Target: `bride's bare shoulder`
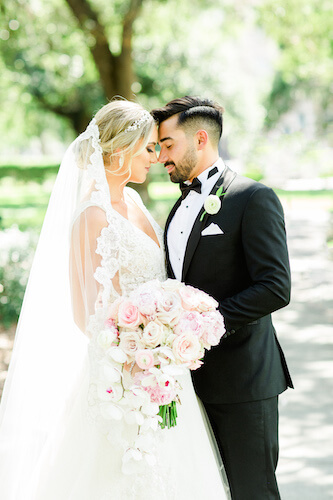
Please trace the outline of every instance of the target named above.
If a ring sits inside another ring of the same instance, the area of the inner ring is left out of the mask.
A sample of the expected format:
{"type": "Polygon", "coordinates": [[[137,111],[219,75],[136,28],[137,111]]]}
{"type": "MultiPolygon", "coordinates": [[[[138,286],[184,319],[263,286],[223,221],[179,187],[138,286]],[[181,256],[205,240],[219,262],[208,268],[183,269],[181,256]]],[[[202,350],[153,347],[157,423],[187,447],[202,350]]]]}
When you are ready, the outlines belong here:
{"type": "Polygon", "coordinates": [[[127,185],[124,189],[125,193],[136,202],[143,203],[140,195],[136,190],[128,186],[127,185]]]}
{"type": "Polygon", "coordinates": [[[102,229],[108,225],[105,211],[101,207],[94,205],[89,205],[82,208],[75,219],[72,228],[72,234],[78,231],[80,234],[80,240],[84,235],[84,237],[89,236],[89,239],[95,238],[99,236],[102,229]]]}

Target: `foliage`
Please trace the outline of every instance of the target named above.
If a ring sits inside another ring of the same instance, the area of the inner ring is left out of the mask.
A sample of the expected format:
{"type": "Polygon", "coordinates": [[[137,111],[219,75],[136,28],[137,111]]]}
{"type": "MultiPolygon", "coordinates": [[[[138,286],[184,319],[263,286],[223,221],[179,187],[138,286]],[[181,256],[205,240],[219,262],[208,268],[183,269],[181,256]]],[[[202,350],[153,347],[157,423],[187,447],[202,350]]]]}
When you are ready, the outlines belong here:
{"type": "MultiPolygon", "coordinates": [[[[190,94],[204,95],[220,101],[226,107],[222,154],[225,159],[236,158],[242,172],[254,172],[259,176],[266,173],[279,146],[263,125],[279,135],[290,135],[290,126],[284,122],[284,113],[291,110],[299,121],[299,131],[304,132],[304,112],[296,107],[301,103],[310,103],[305,114],[319,124],[322,129],[316,149],[327,146],[332,112],[328,99],[332,78],[332,64],[330,38],[331,14],[329,0],[322,0],[319,5],[315,0],[245,0],[239,3],[228,0],[114,0],[51,0],[47,1],[0,0],[3,21],[0,30],[0,70],[2,74],[0,85],[0,131],[7,154],[30,152],[31,142],[38,141],[41,154],[49,153],[50,134],[62,144],[67,144],[74,138],[74,130],[81,130],[95,111],[111,96],[105,92],[104,71],[96,54],[101,39],[106,40],[105,57],[109,70],[115,62],[123,79],[128,79],[128,63],[120,65],[126,31],[127,49],[131,54],[133,76],[132,95],[149,109],[164,103],[175,96],[190,94]],[[124,28],[132,6],[136,6],[135,15],[129,22],[129,32],[124,28]],[[84,12],[83,18],[73,6],[74,2],[84,12]]],[[[313,155],[313,146],[293,161],[284,162],[286,172],[303,169],[303,157],[313,155]]],[[[310,126],[311,141],[304,135],[302,143],[314,141],[316,132],[310,126]]],[[[319,175],[322,156],[316,153],[319,175]]],[[[295,148],[299,139],[294,136],[295,148]]],[[[55,162],[62,155],[56,153],[55,162]]],[[[325,166],[325,172],[332,170],[325,166]]]]}
{"type": "Polygon", "coordinates": [[[21,307],[32,261],[34,251],[36,242],[36,235],[33,233],[19,231],[15,226],[0,232],[0,245],[2,249],[0,259],[0,323],[7,327],[17,321],[21,307]]]}
{"type": "Polygon", "coordinates": [[[332,38],[333,14],[331,2],[327,0],[292,0],[263,0],[258,11],[258,23],[277,44],[279,49],[276,65],[276,73],[272,88],[266,104],[268,112],[266,123],[271,128],[278,120],[281,114],[289,110],[298,102],[306,98],[316,103],[319,128],[325,129],[330,125],[332,113],[332,106],[330,99],[333,70],[333,46],[331,42],[332,38]]]}
{"type": "MultiPolygon", "coordinates": [[[[70,10],[65,1],[52,0],[41,3],[37,1],[27,3],[19,0],[15,0],[2,6],[8,23],[7,33],[8,39],[2,42],[3,48],[0,56],[7,71],[6,75],[11,85],[11,98],[19,97],[22,104],[34,112],[46,117],[53,113],[57,113],[61,116],[70,118],[75,128],[75,124],[85,119],[81,103],[84,102],[85,113],[90,116],[94,110],[98,101],[102,103],[105,99],[101,86],[98,82],[98,73],[89,52],[89,43],[87,44],[83,33],[75,24],[70,10]]],[[[35,133],[42,133],[37,121],[33,120],[32,124],[35,128],[35,133]]]]}
{"type": "Polygon", "coordinates": [[[0,179],[7,177],[11,177],[11,178],[21,182],[36,182],[40,184],[44,182],[47,178],[51,177],[55,177],[59,169],[59,164],[54,165],[33,166],[11,165],[0,165],[0,179]]]}
{"type": "MultiPolygon", "coordinates": [[[[111,95],[106,93],[103,84],[102,68],[97,64],[94,52],[98,37],[94,31],[96,22],[100,23],[101,37],[106,36],[112,57],[117,58],[124,49],[124,23],[130,6],[141,2],[134,0],[110,2],[99,0],[89,4],[97,20],[87,18],[85,22],[75,17],[68,4],[75,3],[71,0],[51,0],[46,3],[37,0],[27,3],[22,0],[14,0],[9,3],[2,1],[2,6],[7,22],[0,34],[3,39],[0,55],[0,66],[4,79],[1,101],[9,99],[11,108],[16,113],[4,114],[3,130],[15,130],[14,120],[28,125],[26,133],[32,136],[40,136],[45,129],[67,129],[70,124],[77,130],[81,130],[91,116],[111,95]],[[63,118],[55,123],[54,113],[63,118]]],[[[229,115],[240,123],[251,105],[251,128],[261,125],[262,111],[257,112],[254,105],[261,93],[269,89],[264,78],[253,81],[252,74],[255,67],[255,47],[248,46],[250,57],[247,64],[243,65],[242,52],[253,34],[240,6],[226,0],[217,5],[213,1],[191,0],[179,1],[144,0],[142,14],[134,21],[135,36],[128,41],[133,45],[134,76],[133,91],[141,102],[151,108],[167,101],[176,95],[203,94],[221,101],[226,105],[229,115]],[[249,99],[249,88],[254,99],[249,99]]],[[[87,5],[87,0],[79,0],[76,4],[87,5]]],[[[262,42],[259,57],[266,46],[262,42]]],[[[124,65],[122,73],[124,79],[127,69],[124,65]]]]}

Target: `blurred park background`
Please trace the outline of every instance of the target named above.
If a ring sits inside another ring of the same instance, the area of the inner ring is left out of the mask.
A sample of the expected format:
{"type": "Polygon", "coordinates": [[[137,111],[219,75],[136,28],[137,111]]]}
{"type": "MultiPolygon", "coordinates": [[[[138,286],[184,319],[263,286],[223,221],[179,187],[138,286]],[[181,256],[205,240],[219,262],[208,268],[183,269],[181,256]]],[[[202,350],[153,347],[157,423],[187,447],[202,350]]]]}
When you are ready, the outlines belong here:
{"type": "MultiPolygon", "coordinates": [[[[0,387],[5,377],[16,324],[34,251],[54,180],[66,146],[84,129],[94,113],[115,95],[137,100],[149,110],[178,96],[199,95],[215,99],[226,108],[221,153],[228,165],[239,173],[268,184],[276,190],[286,210],[287,226],[289,212],[295,208],[303,214],[319,210],[326,222],[322,227],[322,250],[329,259],[333,251],[333,192],[332,131],[333,105],[331,97],[333,74],[332,43],[333,14],[331,0],[173,0],[0,0],[0,125],[1,147],[0,170],[0,323],[0,387]]],[[[139,188],[147,204],[162,226],[177,195],[177,186],[170,184],[161,164],[151,168],[149,183],[139,188]]],[[[293,218],[291,227],[298,227],[297,219],[293,218]]]]}

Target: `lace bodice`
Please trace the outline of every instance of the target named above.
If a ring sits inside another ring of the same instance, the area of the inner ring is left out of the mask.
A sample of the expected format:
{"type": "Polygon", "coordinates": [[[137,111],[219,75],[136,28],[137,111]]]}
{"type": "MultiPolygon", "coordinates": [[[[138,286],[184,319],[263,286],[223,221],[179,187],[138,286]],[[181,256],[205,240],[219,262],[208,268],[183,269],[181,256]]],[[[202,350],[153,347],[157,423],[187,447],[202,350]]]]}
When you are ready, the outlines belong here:
{"type": "Polygon", "coordinates": [[[111,280],[117,275],[122,295],[127,295],[139,285],[153,279],[157,279],[162,281],[166,279],[163,244],[163,232],[145,207],[138,193],[130,188],[125,188],[126,195],[131,197],[150,222],[157,237],[160,246],[145,233],[113,209],[107,214],[108,226],[102,229],[98,242],[96,251],[102,258],[101,266],[95,271],[95,279],[103,286],[102,299],[104,307],[114,301],[119,295],[111,280]]]}

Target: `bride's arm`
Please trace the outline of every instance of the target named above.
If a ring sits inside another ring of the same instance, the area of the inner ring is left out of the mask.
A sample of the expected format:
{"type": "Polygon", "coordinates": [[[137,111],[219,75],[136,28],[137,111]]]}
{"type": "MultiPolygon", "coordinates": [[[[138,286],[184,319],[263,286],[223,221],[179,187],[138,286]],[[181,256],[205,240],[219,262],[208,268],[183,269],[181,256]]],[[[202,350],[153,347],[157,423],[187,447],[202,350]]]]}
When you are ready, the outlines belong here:
{"type": "MultiPolygon", "coordinates": [[[[96,280],[94,275],[97,268],[101,266],[102,256],[98,253],[96,253],[98,241],[102,231],[108,225],[105,213],[102,209],[96,206],[92,206],[83,211],[75,221],[73,225],[71,234],[70,257],[70,274],[72,307],[75,323],[85,334],[89,318],[94,313],[101,294],[101,286],[96,280]]],[[[118,273],[112,280],[113,288],[119,289],[118,273]]]]}
{"type": "MultiPolygon", "coordinates": [[[[102,266],[102,257],[100,254],[100,249],[96,252],[98,245],[98,240],[103,229],[108,227],[108,224],[105,213],[102,209],[96,206],[91,206],[82,212],[75,221],[72,228],[70,251],[70,277],[71,287],[72,309],[75,322],[82,332],[88,335],[87,328],[90,316],[94,314],[97,308],[101,306],[101,296],[103,291],[103,287],[95,278],[96,269],[102,266]]],[[[119,283],[119,271],[110,277],[112,285],[112,295],[121,295],[121,289],[119,283]]],[[[124,368],[133,377],[138,371],[142,371],[136,363],[130,364],[125,363],[124,368]]],[[[108,246],[109,241],[102,236],[102,245],[108,246]]],[[[110,249],[105,248],[103,253],[105,258],[107,253],[110,257],[110,249]]],[[[115,250],[114,258],[118,251],[115,250]]],[[[112,296],[108,299],[112,300],[112,296]]]]}

